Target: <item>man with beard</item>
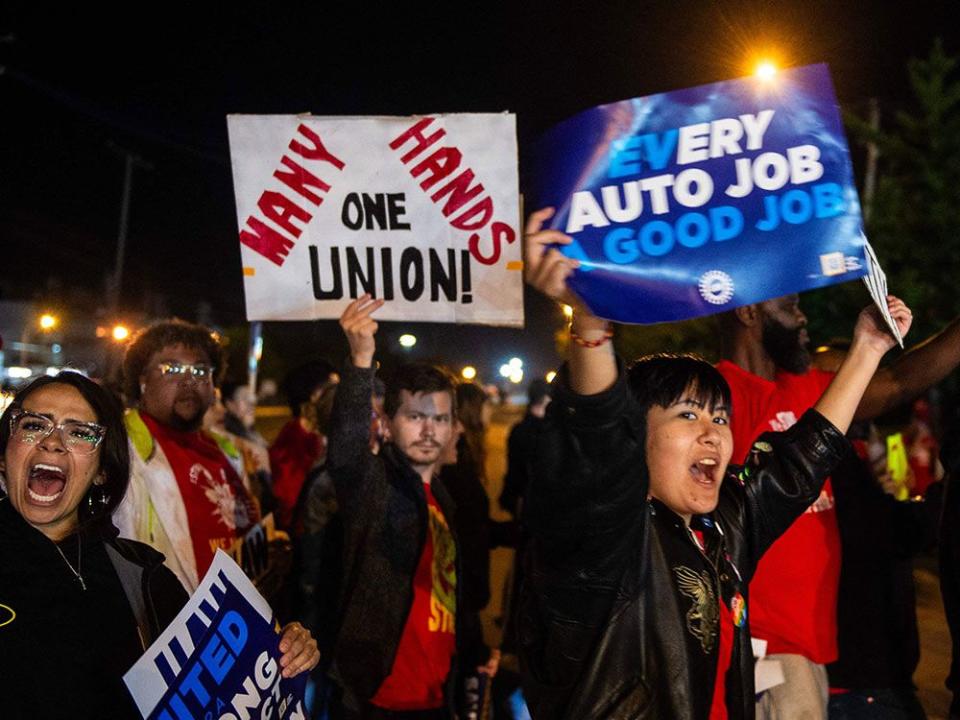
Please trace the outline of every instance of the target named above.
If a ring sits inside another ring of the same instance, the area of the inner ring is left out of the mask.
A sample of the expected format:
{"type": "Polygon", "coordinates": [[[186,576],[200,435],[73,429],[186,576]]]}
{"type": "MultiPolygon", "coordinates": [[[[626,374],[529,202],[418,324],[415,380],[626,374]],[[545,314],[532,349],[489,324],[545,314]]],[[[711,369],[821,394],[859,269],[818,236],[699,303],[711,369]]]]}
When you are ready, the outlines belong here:
{"type": "MultiPolygon", "coordinates": [[[[466,612],[462,602],[459,549],[455,536],[453,500],[442,482],[435,482],[446,450],[456,441],[454,379],[440,368],[423,364],[407,364],[397,369],[387,381],[383,405],[386,440],[378,455],[370,452],[371,398],[373,388],[376,321],[371,315],[384,304],[366,294],[348,305],[339,320],[350,346],[350,361],[345,367],[333,403],[327,461],[343,523],[343,572],[340,595],[340,627],[335,643],[331,674],[342,689],[344,720],[442,720],[450,717],[446,689],[457,650],[481,648],[482,643],[465,642],[467,631],[481,632],[475,614],[466,612]]],[[[458,666],[468,669],[487,661],[487,657],[466,657],[466,652],[458,655],[458,666]]]]}
{"type": "MultiPolygon", "coordinates": [[[[829,478],[818,500],[774,544],[761,561],[750,585],[753,638],[766,641],[767,663],[778,662],[786,680],[761,695],[757,708],[759,718],[826,718],[828,687],[825,665],[838,659],[836,610],[841,556],[833,490],[829,478]]],[[[800,309],[798,295],[794,294],[761,303],[744,306],[723,315],[724,359],[716,366],[732,388],[733,462],[743,462],[755,438],[764,432],[787,430],[820,398],[834,374],[810,367],[806,317],[800,309]]],[[[858,408],[856,420],[871,419],[911,399],[946,377],[960,362],[960,322],[954,321],[944,330],[880,370],[873,377],[858,408]]]]}
{"type": "Polygon", "coordinates": [[[224,360],[221,347],[209,328],[176,320],[160,322],[142,331],[129,344],[124,360],[124,385],[128,400],[137,402],[138,407],[129,411],[125,419],[131,446],[131,478],[127,495],[114,517],[122,535],[150,544],[166,556],[166,562],[190,593],[194,590],[211,563],[216,549],[236,550],[247,531],[260,520],[259,508],[245,485],[242,456],[229,441],[201,430],[204,414],[214,401],[215,386],[223,376],[224,360]]]}

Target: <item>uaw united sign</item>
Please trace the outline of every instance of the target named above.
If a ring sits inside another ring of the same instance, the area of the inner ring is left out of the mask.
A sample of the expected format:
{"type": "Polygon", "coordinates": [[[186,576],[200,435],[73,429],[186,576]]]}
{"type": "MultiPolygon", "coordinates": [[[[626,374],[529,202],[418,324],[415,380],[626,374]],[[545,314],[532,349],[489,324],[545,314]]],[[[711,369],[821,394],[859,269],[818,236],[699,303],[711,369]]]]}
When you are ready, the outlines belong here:
{"type": "Polygon", "coordinates": [[[817,65],[780,72],[771,79],[744,78],[605,105],[579,114],[552,129],[535,148],[536,205],[558,208],[549,225],[575,238],[564,252],[582,262],[569,284],[599,316],[622,322],[651,323],[680,320],[713,313],[791,293],[855,279],[866,274],[865,241],[848,148],[827,66],[817,65]]]}
{"type": "Polygon", "coordinates": [[[387,300],[377,319],[448,322],[522,326],[523,320],[515,117],[509,114],[459,114],[417,117],[341,117],[230,115],[228,122],[248,320],[300,320],[338,317],[351,299],[366,293],[387,300]]]}

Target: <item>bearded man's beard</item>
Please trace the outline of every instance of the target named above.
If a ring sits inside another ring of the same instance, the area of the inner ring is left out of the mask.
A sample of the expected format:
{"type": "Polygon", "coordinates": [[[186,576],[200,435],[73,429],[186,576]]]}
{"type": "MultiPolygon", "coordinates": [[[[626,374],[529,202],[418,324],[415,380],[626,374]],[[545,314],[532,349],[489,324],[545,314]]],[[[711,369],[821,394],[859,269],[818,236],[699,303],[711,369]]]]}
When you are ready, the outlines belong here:
{"type": "Polygon", "coordinates": [[[762,328],[762,344],[766,352],[774,361],[777,367],[794,374],[802,374],[809,369],[811,361],[809,350],[801,343],[800,336],[803,326],[792,329],[787,328],[780,324],[764,317],[762,328]]]}

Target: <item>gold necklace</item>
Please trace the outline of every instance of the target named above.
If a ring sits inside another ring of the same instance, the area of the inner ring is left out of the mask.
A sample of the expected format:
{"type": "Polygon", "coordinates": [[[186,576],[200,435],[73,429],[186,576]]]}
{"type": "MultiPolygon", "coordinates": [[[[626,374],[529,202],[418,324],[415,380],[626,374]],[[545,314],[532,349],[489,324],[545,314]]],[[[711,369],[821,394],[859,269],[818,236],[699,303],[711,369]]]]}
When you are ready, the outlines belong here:
{"type": "Polygon", "coordinates": [[[54,545],[64,562],[79,582],[83,591],[87,590],[85,582],[81,574],[81,552],[82,548],[81,541],[81,537],[78,533],[78,557],[77,566],[76,570],[68,560],[58,544],[54,542],[54,545]]]}

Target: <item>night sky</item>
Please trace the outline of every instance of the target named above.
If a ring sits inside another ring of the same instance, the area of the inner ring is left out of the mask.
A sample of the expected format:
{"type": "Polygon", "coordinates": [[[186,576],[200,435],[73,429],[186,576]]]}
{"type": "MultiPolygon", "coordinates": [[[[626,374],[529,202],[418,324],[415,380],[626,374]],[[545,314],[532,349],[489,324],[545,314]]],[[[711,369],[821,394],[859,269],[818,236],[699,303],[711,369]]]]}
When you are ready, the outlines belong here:
{"type": "MultiPolygon", "coordinates": [[[[244,321],[241,271],[225,121],[227,113],[390,114],[510,110],[518,115],[520,151],[552,123],[592,105],[744,75],[751,56],[766,51],[786,66],[828,62],[843,106],[863,113],[868,97],[878,97],[883,109],[907,103],[907,58],[925,55],[939,33],[949,54],[960,51],[946,3],[704,2],[504,4],[447,3],[440,5],[352,3],[219,4],[220,14],[202,13],[197,4],[141,3],[110,13],[82,4],[63,12],[43,3],[6,3],[0,19],[0,299],[58,301],[91,314],[103,303],[104,275],[113,265],[123,174],[119,147],[136,153],[146,164],[135,169],[122,307],[196,318],[198,302],[208,303],[210,320],[224,327],[244,321]]],[[[480,362],[518,351],[545,368],[553,364],[552,333],[556,312],[528,294],[528,331],[418,326],[425,355],[456,346],[455,362],[480,362]]],[[[267,352],[339,355],[333,323],[270,325],[267,352]]]]}

